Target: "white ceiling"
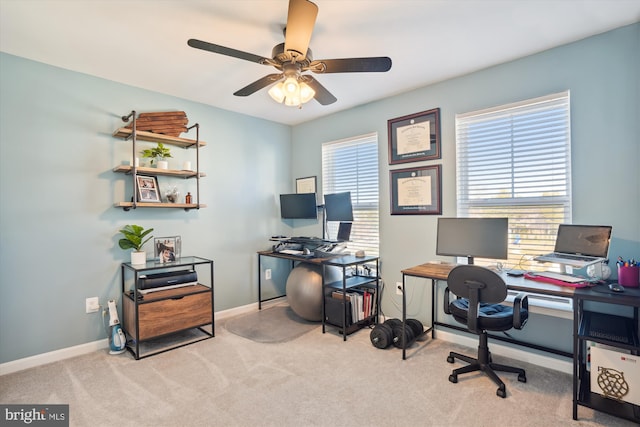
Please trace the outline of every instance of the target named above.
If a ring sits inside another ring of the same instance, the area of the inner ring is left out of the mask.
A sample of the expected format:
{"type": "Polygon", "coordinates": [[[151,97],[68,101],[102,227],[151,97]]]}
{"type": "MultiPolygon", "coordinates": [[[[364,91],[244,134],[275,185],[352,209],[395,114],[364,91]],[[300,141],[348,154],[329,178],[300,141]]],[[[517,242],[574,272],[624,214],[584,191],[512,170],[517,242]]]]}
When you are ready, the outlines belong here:
{"type": "Polygon", "coordinates": [[[319,11],[311,43],[314,60],[371,56],[389,56],[393,62],[390,72],[314,75],[339,101],[323,107],[313,100],[300,109],[275,104],[264,89],[248,97],[232,96],[235,91],[276,70],[267,66],[187,47],[187,39],[195,38],[270,58],[273,46],[284,41],[282,32],[287,18],[289,0],[0,0],[0,51],[75,71],[273,121],[292,125],[538,52],[639,21],[640,17],[640,0],[315,0],[319,11]]]}

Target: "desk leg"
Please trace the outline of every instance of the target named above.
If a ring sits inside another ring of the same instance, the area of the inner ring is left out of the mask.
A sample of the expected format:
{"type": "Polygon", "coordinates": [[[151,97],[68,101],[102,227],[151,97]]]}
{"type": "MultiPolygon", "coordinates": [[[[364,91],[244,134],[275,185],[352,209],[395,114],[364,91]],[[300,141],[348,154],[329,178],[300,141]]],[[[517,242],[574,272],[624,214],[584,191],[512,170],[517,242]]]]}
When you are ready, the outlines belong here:
{"type": "Polygon", "coordinates": [[[435,328],[435,322],[436,300],[436,293],[437,281],[436,279],[432,279],[432,300],[431,321],[431,338],[433,339],[435,338],[434,334],[435,328]]]}
{"type": "Polygon", "coordinates": [[[402,342],[402,360],[406,360],[406,348],[405,336],[406,314],[406,294],[405,290],[406,290],[405,276],[403,273],[402,284],[402,338],[401,336],[402,342]]]}
{"type": "Polygon", "coordinates": [[[581,352],[578,336],[579,319],[582,311],[582,300],[574,298],[573,305],[574,305],[573,334],[573,395],[572,400],[573,416],[573,420],[578,420],[578,383],[584,379],[579,378],[580,372],[579,364],[582,362],[580,361],[582,350],[581,352]]]}
{"type": "Polygon", "coordinates": [[[258,295],[259,309],[260,311],[262,307],[261,288],[261,276],[262,278],[261,261],[262,257],[259,253],[258,256],[258,295]]]}

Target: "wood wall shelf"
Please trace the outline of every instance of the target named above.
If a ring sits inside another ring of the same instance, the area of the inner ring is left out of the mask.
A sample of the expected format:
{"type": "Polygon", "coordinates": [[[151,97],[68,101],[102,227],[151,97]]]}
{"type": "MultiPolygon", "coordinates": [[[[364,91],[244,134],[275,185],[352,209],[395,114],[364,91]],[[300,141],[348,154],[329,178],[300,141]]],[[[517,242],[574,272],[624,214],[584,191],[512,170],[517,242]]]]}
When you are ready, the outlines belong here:
{"type": "MultiPolygon", "coordinates": [[[[137,174],[145,175],[160,176],[168,176],[180,178],[195,178],[197,175],[196,171],[179,170],[163,169],[144,167],[137,167],[137,174]]],[[[113,172],[119,173],[132,174],[132,167],[128,165],[121,165],[114,168],[113,172]]],[[[200,172],[200,177],[205,177],[206,173],[200,172]]]]}
{"type": "MultiPolygon", "coordinates": [[[[186,148],[194,146],[198,143],[196,140],[178,137],[174,137],[166,135],[143,131],[136,131],[136,138],[141,141],[155,142],[158,143],[169,144],[186,148]]],[[[126,128],[118,128],[113,134],[114,137],[126,139],[130,138],[133,133],[132,129],[126,128]]],[[[199,146],[206,146],[206,142],[202,141],[199,141],[199,146]]]]}
{"type": "MultiPolygon", "coordinates": [[[[206,204],[197,204],[175,203],[167,203],[145,202],[137,202],[135,207],[142,208],[166,208],[183,209],[188,210],[193,209],[206,208],[206,204]]],[[[114,204],[114,207],[121,208],[128,210],[133,208],[133,202],[118,202],[114,204]]]]}

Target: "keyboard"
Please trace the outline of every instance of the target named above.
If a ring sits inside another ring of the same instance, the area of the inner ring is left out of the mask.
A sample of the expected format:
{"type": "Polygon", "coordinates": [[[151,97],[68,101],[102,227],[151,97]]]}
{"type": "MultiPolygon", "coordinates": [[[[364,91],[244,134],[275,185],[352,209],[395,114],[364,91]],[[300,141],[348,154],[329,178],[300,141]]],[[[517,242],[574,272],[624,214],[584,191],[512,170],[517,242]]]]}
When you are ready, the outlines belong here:
{"type": "Polygon", "coordinates": [[[302,255],[304,251],[298,250],[284,249],[286,250],[280,250],[279,253],[281,253],[291,255],[302,255]]]}
{"type": "Polygon", "coordinates": [[[565,282],[570,283],[578,283],[583,282],[587,279],[572,275],[557,273],[555,272],[543,271],[541,272],[534,272],[535,276],[544,277],[565,282]]]}

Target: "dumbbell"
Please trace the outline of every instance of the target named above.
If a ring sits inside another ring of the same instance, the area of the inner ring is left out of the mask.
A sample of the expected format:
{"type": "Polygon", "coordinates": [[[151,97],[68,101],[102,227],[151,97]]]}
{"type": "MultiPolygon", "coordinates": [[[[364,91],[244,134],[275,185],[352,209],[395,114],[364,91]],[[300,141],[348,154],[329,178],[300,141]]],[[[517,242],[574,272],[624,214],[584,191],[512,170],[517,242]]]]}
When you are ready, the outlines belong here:
{"type": "Polygon", "coordinates": [[[388,347],[392,344],[394,335],[393,333],[393,329],[395,326],[402,325],[402,322],[398,319],[387,319],[384,323],[376,325],[372,330],[370,334],[370,339],[373,345],[377,348],[384,349],[388,347]]]}
{"type": "Polygon", "coordinates": [[[392,327],[392,332],[393,336],[392,341],[395,347],[402,348],[403,344],[402,335],[404,328],[404,342],[407,348],[423,333],[423,325],[419,320],[415,319],[407,319],[405,329],[402,325],[402,322],[392,327]]]}

